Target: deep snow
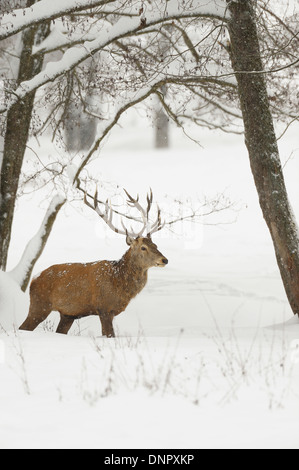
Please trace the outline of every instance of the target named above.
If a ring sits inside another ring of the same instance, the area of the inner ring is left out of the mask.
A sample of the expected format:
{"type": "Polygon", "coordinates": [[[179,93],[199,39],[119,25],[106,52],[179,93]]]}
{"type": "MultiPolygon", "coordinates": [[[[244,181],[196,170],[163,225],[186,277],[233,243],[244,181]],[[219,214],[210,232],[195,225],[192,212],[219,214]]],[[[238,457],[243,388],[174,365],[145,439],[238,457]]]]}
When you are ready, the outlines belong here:
{"type": "MultiPolygon", "coordinates": [[[[298,394],[299,368],[296,348],[299,337],[299,322],[290,311],[276,265],[271,242],[260,211],[242,138],[198,131],[202,148],[182,139],[179,129],[172,129],[172,149],[154,152],[151,148],[151,129],[136,131],[136,114],[131,113],[130,127],[117,129],[102,152],[101,158],[92,165],[93,175],[102,180],[113,181],[133,194],[138,191],[142,194],[151,186],[158,201],[165,195],[199,197],[223,192],[237,202],[238,212],[219,213],[219,220],[230,223],[219,225],[185,225],[177,229],[178,236],[166,231],[155,237],[158,247],[170,261],[166,269],[151,269],[147,287],[115,321],[117,339],[101,339],[99,323],[95,318],[79,321],[67,337],[52,333],[58,315],[52,314],[47,323],[33,333],[13,331],[11,311],[20,325],[28,310],[28,296],[18,292],[15,283],[2,272],[0,280],[0,321],[6,331],[0,335],[0,448],[299,448],[299,406],[298,394]]],[[[109,232],[89,209],[78,202],[63,208],[46,248],[35,269],[35,273],[55,263],[120,258],[126,248],[123,238],[109,232]]],[[[29,238],[38,230],[46,204],[38,208],[34,193],[19,202],[10,261],[10,269],[16,265],[29,238]]],[[[280,145],[288,187],[295,214],[299,217],[298,154],[295,129],[293,134],[289,131],[280,145]]],[[[52,151],[44,141],[44,146],[36,151],[48,153],[52,151]]]]}

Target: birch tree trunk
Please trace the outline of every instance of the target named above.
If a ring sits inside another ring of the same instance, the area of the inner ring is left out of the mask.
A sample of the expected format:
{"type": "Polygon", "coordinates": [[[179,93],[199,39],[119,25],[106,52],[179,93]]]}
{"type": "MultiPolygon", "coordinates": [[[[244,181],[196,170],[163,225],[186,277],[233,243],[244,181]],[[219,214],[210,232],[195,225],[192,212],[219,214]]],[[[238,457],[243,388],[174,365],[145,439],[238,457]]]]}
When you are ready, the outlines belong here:
{"type": "Polygon", "coordinates": [[[245,131],[245,141],[249,155],[251,167],[262,211],[273,241],[276,257],[285,289],[289,302],[294,314],[299,314],[299,243],[297,227],[289,201],[282,170],[269,102],[261,58],[254,9],[254,2],[250,0],[227,1],[231,17],[228,25],[230,37],[232,66],[236,74],[240,102],[243,116],[245,131]]]}
{"type": "MultiPolygon", "coordinates": [[[[0,182],[0,269],[5,270],[6,268],[15,204],[22,165],[28,139],[31,119],[35,96],[35,92],[32,92],[23,99],[16,102],[9,110],[6,117],[6,124],[0,182]]],[[[49,33],[49,23],[27,29],[23,34],[23,43],[20,58],[18,75],[16,86],[20,85],[24,81],[29,80],[42,70],[43,60],[43,56],[32,56],[32,49],[34,44],[44,39],[49,33]]],[[[27,6],[34,4],[36,0],[28,0],[27,6]]]]}

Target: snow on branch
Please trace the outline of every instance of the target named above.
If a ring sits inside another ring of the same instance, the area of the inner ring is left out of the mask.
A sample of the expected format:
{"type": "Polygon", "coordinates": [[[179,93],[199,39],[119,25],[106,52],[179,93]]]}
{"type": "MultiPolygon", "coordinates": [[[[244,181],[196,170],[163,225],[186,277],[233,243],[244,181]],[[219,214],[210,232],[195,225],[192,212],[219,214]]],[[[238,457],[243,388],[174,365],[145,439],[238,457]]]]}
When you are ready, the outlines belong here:
{"type": "Polygon", "coordinates": [[[168,68],[162,73],[158,74],[148,82],[147,86],[143,86],[139,91],[128,91],[122,96],[120,95],[116,101],[115,99],[115,108],[112,116],[106,120],[101,122],[103,123],[97,127],[99,136],[82,161],[81,165],[80,165],[74,178],[74,183],[78,186],[80,185],[79,176],[83,169],[88,163],[99,148],[104,139],[118,122],[120,118],[128,109],[145,100],[152,94],[157,92],[157,90],[166,84],[187,84],[202,83],[202,84],[211,82],[233,87],[235,85],[228,82],[220,82],[222,81],[214,78],[199,78],[186,78],[173,75],[170,68],[168,68]]]}
{"type": "Polygon", "coordinates": [[[26,247],[19,263],[9,274],[20,286],[23,291],[25,291],[29,282],[34,265],[42,253],[51,232],[51,230],[59,211],[66,201],[65,197],[59,194],[54,196],[50,203],[42,223],[38,231],[28,243],[26,247]]]}
{"type": "MultiPolygon", "coordinates": [[[[16,102],[45,84],[52,81],[71,70],[84,61],[117,40],[139,33],[141,29],[143,30],[166,21],[177,19],[196,17],[211,17],[223,20],[226,13],[225,2],[211,0],[208,2],[200,2],[196,8],[189,5],[189,9],[178,0],[169,0],[160,10],[156,7],[141,17],[122,17],[115,23],[111,24],[107,23],[99,31],[93,40],[86,40],[81,44],[66,50],[62,58],[58,61],[48,63],[43,71],[36,75],[33,79],[21,83],[19,87],[12,93],[7,103],[0,106],[0,113],[5,112],[16,102]]],[[[69,6],[70,0],[61,0],[62,5],[66,2],[69,6]]],[[[132,8],[124,10],[132,13],[132,8]]],[[[42,0],[37,5],[47,0],[42,0]]]]}
{"type": "MultiPolygon", "coordinates": [[[[115,15],[127,13],[128,15],[137,13],[144,8],[144,2],[140,1],[131,6],[126,2],[122,2],[118,0],[41,0],[30,7],[16,9],[6,14],[2,15],[0,26],[0,41],[15,34],[30,26],[35,25],[48,20],[53,20],[62,16],[72,14],[84,10],[109,5],[114,8],[108,12],[115,15]]],[[[196,7],[193,6],[193,2],[184,2],[180,0],[170,0],[167,2],[162,1],[160,5],[155,4],[151,12],[146,12],[143,22],[147,23],[151,23],[151,16],[155,16],[156,12],[161,17],[162,13],[165,18],[201,16],[223,18],[227,15],[227,6],[225,1],[221,0],[199,0],[196,7]]],[[[106,13],[101,10],[96,13],[106,13]]]]}
{"type": "Polygon", "coordinates": [[[98,149],[103,140],[117,123],[122,115],[130,108],[143,101],[151,95],[163,82],[164,78],[159,75],[148,86],[144,87],[136,93],[127,93],[123,99],[119,98],[115,106],[115,110],[112,117],[102,125],[99,131],[100,136],[98,137],[79,167],[75,176],[74,180],[77,184],[78,188],[80,184],[79,180],[79,176],[81,172],[91,159],[94,154],[98,149]]]}
{"type": "Polygon", "coordinates": [[[29,7],[15,9],[6,14],[2,15],[0,25],[0,41],[15,34],[30,26],[32,26],[48,20],[53,20],[62,16],[63,15],[71,14],[82,10],[109,4],[110,3],[120,3],[113,0],[42,0],[29,7]]]}

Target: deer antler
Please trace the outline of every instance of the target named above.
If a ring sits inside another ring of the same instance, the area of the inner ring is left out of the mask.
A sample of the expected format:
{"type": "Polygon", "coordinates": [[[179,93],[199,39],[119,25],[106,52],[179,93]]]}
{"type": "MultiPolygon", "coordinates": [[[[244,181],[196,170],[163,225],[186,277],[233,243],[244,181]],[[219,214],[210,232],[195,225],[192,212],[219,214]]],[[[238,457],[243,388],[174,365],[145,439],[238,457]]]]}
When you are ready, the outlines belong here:
{"type": "MultiPolygon", "coordinates": [[[[126,227],[122,219],[121,222],[123,229],[118,228],[112,223],[114,211],[108,200],[104,203],[105,207],[104,211],[101,210],[98,204],[98,192],[96,188],[94,199],[94,204],[88,203],[86,191],[84,195],[84,202],[87,206],[95,211],[111,229],[117,233],[125,235],[131,238],[136,238],[141,237],[146,230],[146,236],[150,238],[152,234],[162,229],[166,223],[161,223],[161,212],[159,207],[156,221],[151,225],[149,221],[149,214],[153,200],[153,194],[151,189],[150,192],[147,196],[147,205],[146,209],[141,206],[138,195],[134,198],[124,189],[127,196],[127,204],[131,207],[135,207],[140,212],[143,226],[140,231],[136,233],[133,229],[129,230],[126,227]]],[[[140,219],[131,217],[136,221],[140,222],[140,219]]]]}
{"type": "Polygon", "coordinates": [[[152,226],[150,230],[147,234],[147,238],[148,236],[150,238],[152,234],[156,232],[161,230],[165,225],[166,222],[164,221],[163,223],[161,220],[161,211],[158,205],[158,209],[157,218],[155,222],[152,226]]]}

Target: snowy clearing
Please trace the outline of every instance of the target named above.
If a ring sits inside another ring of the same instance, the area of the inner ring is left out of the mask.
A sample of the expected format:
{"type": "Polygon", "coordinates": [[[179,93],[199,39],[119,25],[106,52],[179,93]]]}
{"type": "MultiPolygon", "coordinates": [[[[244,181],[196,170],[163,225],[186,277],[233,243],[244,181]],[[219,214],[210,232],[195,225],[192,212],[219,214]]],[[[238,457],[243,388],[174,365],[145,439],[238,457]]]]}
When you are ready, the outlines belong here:
{"type": "MultiPolygon", "coordinates": [[[[155,448],[299,448],[299,410],[298,389],[299,381],[298,346],[299,340],[299,320],[293,316],[287,302],[276,264],[270,239],[261,215],[242,138],[199,132],[202,148],[185,141],[177,129],[173,129],[173,148],[158,153],[151,150],[151,130],[137,132],[136,114],[132,113],[130,128],[116,130],[94,166],[99,179],[116,182],[131,192],[145,193],[151,185],[157,201],[166,194],[197,197],[224,192],[238,203],[239,211],[234,214],[220,214],[224,225],[194,225],[186,227],[180,237],[165,231],[154,239],[170,262],[164,270],[151,269],[147,286],[115,321],[116,339],[101,338],[99,321],[95,318],[78,321],[67,337],[52,332],[58,319],[55,313],[33,333],[13,330],[27,315],[28,295],[21,294],[12,280],[2,273],[0,285],[0,321],[4,329],[0,336],[0,448],[100,448],[104,449],[155,448]]],[[[78,203],[62,209],[43,255],[35,268],[35,274],[53,263],[120,258],[126,249],[123,237],[109,233],[88,209],[78,203]]],[[[20,201],[15,222],[15,241],[10,257],[11,270],[16,265],[28,240],[39,228],[46,205],[37,210],[33,193],[20,201]]],[[[298,176],[299,168],[295,137],[288,133],[281,145],[283,163],[295,152],[284,169],[295,214],[299,217],[298,176]]],[[[51,153],[52,149],[45,146],[37,152],[51,153]]]]}

